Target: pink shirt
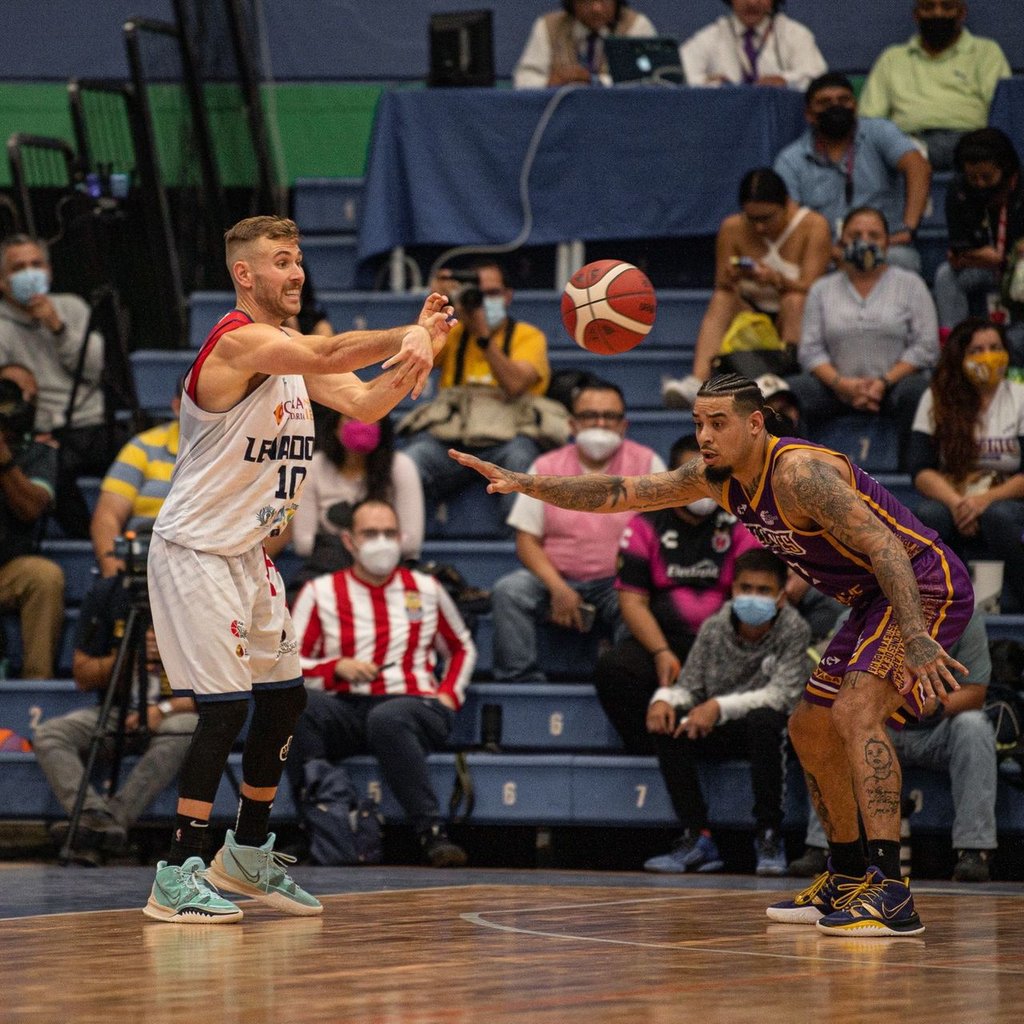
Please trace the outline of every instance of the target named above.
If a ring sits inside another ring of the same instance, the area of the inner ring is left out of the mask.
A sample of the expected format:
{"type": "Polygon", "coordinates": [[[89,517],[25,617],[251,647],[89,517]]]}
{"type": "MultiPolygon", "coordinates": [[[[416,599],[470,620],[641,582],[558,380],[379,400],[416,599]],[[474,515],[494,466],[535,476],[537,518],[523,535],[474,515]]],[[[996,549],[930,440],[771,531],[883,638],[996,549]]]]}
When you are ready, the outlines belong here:
{"type": "MultiPolygon", "coordinates": [[[[510,526],[538,537],[546,554],[560,574],[568,580],[583,582],[615,577],[619,538],[623,529],[635,513],[631,510],[615,513],[593,513],[561,509],[525,495],[518,495],[507,521],[510,526]]],[[[649,447],[626,439],[601,471],[606,474],[629,476],[662,471],[665,467],[659,456],[649,447]]],[[[545,475],[579,476],[589,472],[580,461],[576,445],[572,443],[539,456],[529,472],[545,475]]]]}

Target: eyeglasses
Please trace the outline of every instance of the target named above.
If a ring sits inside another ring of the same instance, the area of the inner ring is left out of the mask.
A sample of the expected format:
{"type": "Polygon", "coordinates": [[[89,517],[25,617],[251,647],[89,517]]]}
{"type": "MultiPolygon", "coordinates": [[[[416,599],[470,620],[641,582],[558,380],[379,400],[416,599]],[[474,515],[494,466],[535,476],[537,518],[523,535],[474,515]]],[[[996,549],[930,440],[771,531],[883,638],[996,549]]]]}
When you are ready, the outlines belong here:
{"type": "Polygon", "coordinates": [[[625,417],[625,413],[614,411],[584,411],[573,414],[573,418],[579,422],[586,424],[592,424],[601,421],[613,424],[619,424],[625,417]]]}

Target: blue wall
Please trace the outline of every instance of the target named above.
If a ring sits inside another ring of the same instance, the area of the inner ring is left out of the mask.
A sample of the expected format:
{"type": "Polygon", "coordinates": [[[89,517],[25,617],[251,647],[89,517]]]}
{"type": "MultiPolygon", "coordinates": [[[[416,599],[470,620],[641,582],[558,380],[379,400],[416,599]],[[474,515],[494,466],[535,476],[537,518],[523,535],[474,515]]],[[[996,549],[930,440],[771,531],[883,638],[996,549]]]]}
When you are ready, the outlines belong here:
{"type": "MultiPolygon", "coordinates": [[[[281,80],[358,79],[422,79],[427,67],[427,21],[429,12],[490,7],[494,10],[498,74],[508,78],[535,15],[555,7],[558,0],[264,0],[274,75],[281,80]]],[[[0,34],[0,80],[64,80],[72,76],[124,77],[127,71],[120,26],[131,16],[172,19],[172,0],[3,0],[0,34]]],[[[789,0],[788,13],[811,27],[830,66],[842,70],[866,70],[883,47],[911,35],[913,0],[789,0]]],[[[1014,69],[1024,69],[1024,0],[969,0],[969,25],[975,33],[999,39],[1014,69]]],[[[725,10],[720,0],[634,0],[635,6],[649,15],[661,32],[683,38],[725,10]]]]}

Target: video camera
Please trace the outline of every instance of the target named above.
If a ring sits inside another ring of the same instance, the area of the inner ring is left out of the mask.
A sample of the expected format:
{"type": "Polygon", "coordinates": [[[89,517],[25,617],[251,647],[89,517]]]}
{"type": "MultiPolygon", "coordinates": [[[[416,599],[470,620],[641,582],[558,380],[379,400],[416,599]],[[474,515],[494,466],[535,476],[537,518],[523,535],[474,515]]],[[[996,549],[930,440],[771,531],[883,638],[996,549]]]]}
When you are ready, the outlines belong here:
{"type": "Polygon", "coordinates": [[[0,430],[15,442],[20,442],[33,432],[35,416],[35,405],[25,400],[20,387],[14,381],[7,379],[0,379],[0,430]]]}
{"type": "Polygon", "coordinates": [[[440,272],[462,286],[457,292],[452,288],[448,297],[453,305],[460,305],[468,313],[474,312],[483,305],[483,297],[478,272],[471,270],[458,270],[450,268],[446,268],[440,272]]]}
{"type": "Polygon", "coordinates": [[[148,599],[148,579],[147,574],[148,556],[151,534],[147,532],[143,533],[128,530],[114,540],[113,551],[115,557],[124,563],[124,587],[136,598],[148,599]]]}

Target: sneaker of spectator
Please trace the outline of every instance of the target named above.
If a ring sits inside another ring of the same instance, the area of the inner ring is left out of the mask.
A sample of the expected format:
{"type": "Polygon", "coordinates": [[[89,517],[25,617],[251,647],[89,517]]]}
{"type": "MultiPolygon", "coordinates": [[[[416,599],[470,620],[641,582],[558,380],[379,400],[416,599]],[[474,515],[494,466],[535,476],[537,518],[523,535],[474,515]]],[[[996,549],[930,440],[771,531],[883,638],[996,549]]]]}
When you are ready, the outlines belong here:
{"type": "Polygon", "coordinates": [[[990,866],[991,851],[983,849],[963,849],[958,852],[958,859],[952,876],[954,881],[967,882],[989,882],[991,877],[990,866]]]}

